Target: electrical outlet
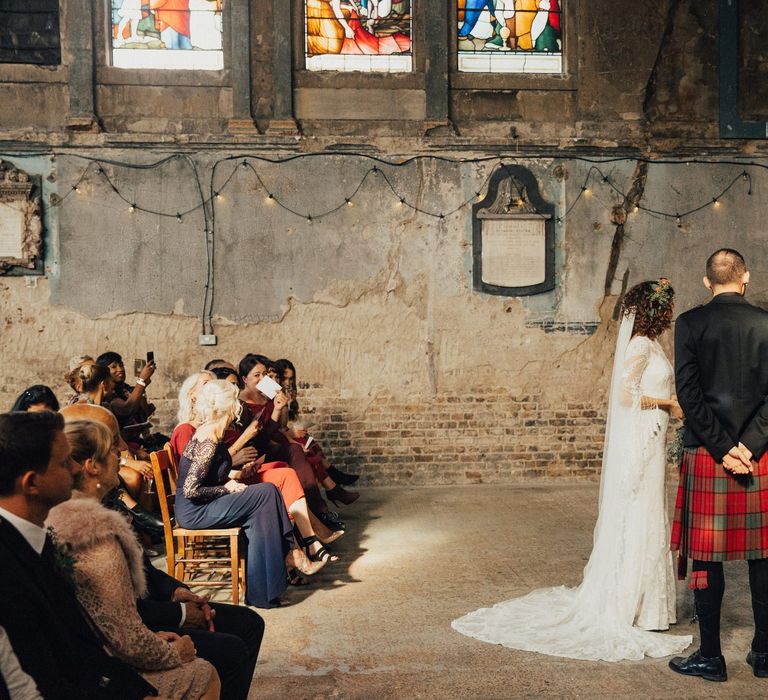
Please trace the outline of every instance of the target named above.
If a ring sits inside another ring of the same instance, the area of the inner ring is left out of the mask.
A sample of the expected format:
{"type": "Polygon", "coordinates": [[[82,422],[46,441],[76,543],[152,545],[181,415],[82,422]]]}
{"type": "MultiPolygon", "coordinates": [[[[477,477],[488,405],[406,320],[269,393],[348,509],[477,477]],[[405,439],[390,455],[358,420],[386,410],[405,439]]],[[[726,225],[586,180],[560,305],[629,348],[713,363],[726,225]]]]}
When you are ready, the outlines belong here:
{"type": "Polygon", "coordinates": [[[213,334],[200,334],[199,337],[199,342],[198,340],[200,346],[213,346],[217,345],[217,336],[213,334]]]}

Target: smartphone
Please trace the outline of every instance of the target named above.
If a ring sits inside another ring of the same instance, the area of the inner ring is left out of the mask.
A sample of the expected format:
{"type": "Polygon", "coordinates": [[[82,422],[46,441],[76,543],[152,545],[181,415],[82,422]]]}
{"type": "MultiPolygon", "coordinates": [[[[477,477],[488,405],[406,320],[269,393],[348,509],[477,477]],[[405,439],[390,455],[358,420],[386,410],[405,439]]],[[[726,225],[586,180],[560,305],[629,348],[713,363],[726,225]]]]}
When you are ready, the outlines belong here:
{"type": "Polygon", "coordinates": [[[154,352],[152,351],[148,351],[146,355],[146,362],[147,364],[153,362],[154,362],[154,352]]]}
{"type": "Polygon", "coordinates": [[[134,360],[134,375],[138,376],[146,364],[145,360],[138,358],[134,360]]]}

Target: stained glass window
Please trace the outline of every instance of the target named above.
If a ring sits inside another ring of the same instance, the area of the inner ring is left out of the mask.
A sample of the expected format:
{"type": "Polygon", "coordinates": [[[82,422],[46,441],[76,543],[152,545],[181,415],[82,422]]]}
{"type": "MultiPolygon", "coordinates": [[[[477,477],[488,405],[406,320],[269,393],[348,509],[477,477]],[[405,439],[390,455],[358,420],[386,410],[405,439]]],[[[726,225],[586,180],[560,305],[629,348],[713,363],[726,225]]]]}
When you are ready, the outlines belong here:
{"type": "Polygon", "coordinates": [[[223,0],[111,0],[112,65],[122,68],[185,69],[219,70],[224,68],[222,44],[222,26],[223,0]]]}
{"type": "Polygon", "coordinates": [[[0,63],[19,63],[49,65],[56,65],[61,63],[59,26],[59,11],[58,0],[0,0],[0,63]]]}
{"type": "Polygon", "coordinates": [[[305,0],[305,41],[306,69],[316,71],[327,70],[377,72],[408,72],[412,70],[412,39],[411,0],[305,0]]]}
{"type": "Polygon", "coordinates": [[[458,69],[463,72],[560,74],[563,68],[562,55],[561,6],[563,0],[458,0],[458,69]]]}

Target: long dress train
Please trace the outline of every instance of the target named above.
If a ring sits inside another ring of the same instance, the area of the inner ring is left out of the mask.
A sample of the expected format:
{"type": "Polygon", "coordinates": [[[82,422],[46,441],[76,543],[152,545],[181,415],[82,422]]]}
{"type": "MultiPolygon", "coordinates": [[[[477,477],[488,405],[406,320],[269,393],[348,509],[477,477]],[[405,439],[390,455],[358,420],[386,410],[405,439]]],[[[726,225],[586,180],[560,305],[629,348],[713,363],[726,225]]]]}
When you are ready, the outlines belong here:
{"type": "Polygon", "coordinates": [[[677,654],[690,645],[693,637],[664,634],[649,630],[666,630],[675,620],[675,581],[672,556],[669,547],[669,525],[666,503],[665,476],[666,463],[665,440],[669,414],[657,408],[642,410],[639,403],[642,395],[664,398],[671,396],[672,367],[658,343],[640,335],[630,339],[634,315],[623,320],[615,359],[604,450],[598,519],[595,527],[593,548],[581,585],[574,589],[563,586],[535,590],[527,595],[472,612],[451,624],[457,631],[480,640],[517,649],[576,659],[615,661],[677,654]]]}

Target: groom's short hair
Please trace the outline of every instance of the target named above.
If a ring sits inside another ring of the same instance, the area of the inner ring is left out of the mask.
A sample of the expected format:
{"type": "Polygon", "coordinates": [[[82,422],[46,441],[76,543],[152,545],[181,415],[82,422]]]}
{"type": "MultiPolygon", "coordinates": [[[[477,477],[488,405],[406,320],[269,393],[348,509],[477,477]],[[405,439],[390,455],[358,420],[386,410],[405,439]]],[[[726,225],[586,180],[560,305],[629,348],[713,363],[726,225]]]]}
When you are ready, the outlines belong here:
{"type": "Polygon", "coordinates": [[[717,285],[722,285],[740,281],[746,270],[746,265],[743,256],[736,249],[722,248],[713,253],[708,259],[706,265],[706,275],[712,284],[717,285]]]}

